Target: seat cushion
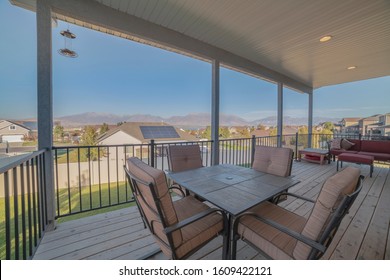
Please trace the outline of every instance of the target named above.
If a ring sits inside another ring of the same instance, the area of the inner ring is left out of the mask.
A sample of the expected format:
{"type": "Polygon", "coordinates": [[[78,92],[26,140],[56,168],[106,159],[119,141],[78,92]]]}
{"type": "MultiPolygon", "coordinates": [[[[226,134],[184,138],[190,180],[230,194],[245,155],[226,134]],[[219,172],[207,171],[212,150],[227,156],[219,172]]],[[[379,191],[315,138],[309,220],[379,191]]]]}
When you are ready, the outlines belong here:
{"type": "MultiPolygon", "coordinates": [[[[273,259],[293,259],[293,254],[292,254],[297,242],[294,238],[258,220],[250,215],[242,217],[238,226],[238,233],[242,239],[247,240],[265,253],[273,259]]],[[[265,202],[250,209],[248,212],[254,212],[265,218],[267,218],[300,233],[306,223],[306,219],[281,207],[269,202],[265,202]]]]}
{"type": "Polygon", "coordinates": [[[358,153],[358,151],[350,150],[332,150],[330,152],[332,155],[336,155],[337,156],[343,153],[356,154],[358,153]]]}
{"type": "Polygon", "coordinates": [[[372,164],[374,159],[374,157],[370,155],[364,155],[360,153],[355,154],[351,154],[343,153],[338,156],[338,160],[343,161],[355,163],[372,164]]]}
{"type": "Polygon", "coordinates": [[[360,155],[373,156],[375,160],[382,161],[390,161],[390,151],[387,153],[381,153],[367,152],[361,151],[363,152],[359,152],[360,155]]]}
{"type": "MultiPolygon", "coordinates": [[[[223,229],[223,220],[222,215],[217,212],[208,215],[201,219],[182,228],[181,230],[183,238],[181,244],[178,244],[175,251],[178,258],[181,258],[185,256],[195,248],[209,241],[220,233],[223,229]]],[[[178,200],[173,203],[180,222],[181,221],[205,210],[209,209],[209,207],[192,196],[187,196],[179,200],[178,200]]]]}

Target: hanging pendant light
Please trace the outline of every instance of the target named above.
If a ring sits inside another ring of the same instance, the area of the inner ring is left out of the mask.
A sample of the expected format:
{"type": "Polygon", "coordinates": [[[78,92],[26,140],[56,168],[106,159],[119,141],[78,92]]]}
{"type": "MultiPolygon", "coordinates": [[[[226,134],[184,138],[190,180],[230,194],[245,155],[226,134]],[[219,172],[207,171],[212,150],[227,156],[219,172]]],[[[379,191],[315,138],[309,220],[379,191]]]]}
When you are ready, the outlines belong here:
{"type": "Polygon", "coordinates": [[[71,50],[72,44],[72,40],[76,38],[76,35],[69,31],[69,29],[59,32],[64,37],[64,41],[65,47],[62,49],[58,50],[59,54],[60,54],[67,57],[74,58],[78,57],[78,55],[75,51],[71,50]]]}

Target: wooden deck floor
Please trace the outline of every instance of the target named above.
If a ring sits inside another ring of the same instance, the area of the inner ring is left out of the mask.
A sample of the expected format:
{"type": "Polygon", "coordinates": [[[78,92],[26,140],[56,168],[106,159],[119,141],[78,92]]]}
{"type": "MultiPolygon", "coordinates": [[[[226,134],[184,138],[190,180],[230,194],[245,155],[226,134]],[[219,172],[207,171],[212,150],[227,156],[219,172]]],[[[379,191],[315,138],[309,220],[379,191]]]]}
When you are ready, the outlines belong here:
{"type": "MultiPolygon", "coordinates": [[[[46,233],[39,246],[33,259],[64,259],[68,260],[89,259],[139,259],[157,250],[158,248],[148,230],[144,229],[142,221],[136,207],[129,207],[124,209],[110,212],[59,224],[56,230],[46,233]]],[[[369,166],[361,166],[362,173],[365,177],[363,189],[356,200],[349,213],[344,219],[330,247],[323,258],[328,259],[366,259],[370,260],[385,259],[390,259],[390,233],[389,229],[390,217],[390,170],[388,165],[375,166],[373,177],[369,177],[369,166]]],[[[324,180],[336,172],[336,167],[334,162],[328,165],[321,165],[304,162],[294,162],[292,174],[302,182],[295,186],[290,191],[312,198],[316,198],[324,180]]],[[[221,259],[222,249],[222,238],[217,238],[193,255],[189,259],[221,259]]],[[[289,199],[281,205],[301,215],[309,215],[310,205],[294,199],[289,199]]],[[[240,240],[237,255],[237,259],[263,259],[264,257],[240,240]]],[[[167,259],[161,252],[148,259],[167,259]]]]}

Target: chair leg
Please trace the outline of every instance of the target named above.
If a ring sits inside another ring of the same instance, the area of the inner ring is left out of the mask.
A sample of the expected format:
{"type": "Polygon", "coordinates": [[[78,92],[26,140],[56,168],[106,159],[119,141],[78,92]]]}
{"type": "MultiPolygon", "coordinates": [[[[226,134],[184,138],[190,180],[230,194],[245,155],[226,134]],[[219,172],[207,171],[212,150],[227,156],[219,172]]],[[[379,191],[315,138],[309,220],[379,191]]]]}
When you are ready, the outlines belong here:
{"type": "Polygon", "coordinates": [[[237,246],[237,242],[239,238],[239,236],[238,235],[233,233],[232,240],[231,257],[232,260],[236,260],[237,246]]]}
{"type": "Polygon", "coordinates": [[[337,166],[336,164],[337,168],[336,170],[339,171],[339,160],[337,160],[337,166]]]}
{"type": "Polygon", "coordinates": [[[370,167],[370,177],[372,177],[373,171],[373,164],[371,164],[370,167]]]}

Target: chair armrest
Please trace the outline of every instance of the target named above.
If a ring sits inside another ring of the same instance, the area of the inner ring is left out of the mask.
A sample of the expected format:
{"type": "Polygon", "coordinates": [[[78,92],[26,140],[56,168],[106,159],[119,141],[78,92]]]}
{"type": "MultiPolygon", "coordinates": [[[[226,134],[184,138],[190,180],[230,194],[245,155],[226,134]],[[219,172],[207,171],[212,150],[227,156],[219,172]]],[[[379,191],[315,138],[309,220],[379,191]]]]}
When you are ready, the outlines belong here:
{"type": "Polygon", "coordinates": [[[164,229],[165,234],[169,234],[188,225],[201,219],[207,216],[216,212],[221,212],[223,217],[224,223],[225,224],[227,220],[226,214],[221,210],[216,208],[210,208],[194,215],[179,222],[171,226],[164,229]]]}
{"type": "Polygon", "coordinates": [[[173,186],[169,187],[169,190],[176,189],[180,191],[182,195],[182,197],[185,197],[186,195],[182,188],[175,186],[171,185],[173,186]]]}
{"type": "Polygon", "coordinates": [[[292,196],[297,198],[300,199],[313,203],[317,202],[316,201],[302,196],[292,193],[287,192],[283,192],[278,194],[274,197],[276,198],[282,195],[292,196]]]}
{"type": "Polygon", "coordinates": [[[309,238],[299,233],[272,220],[263,217],[253,212],[247,212],[238,216],[234,222],[233,228],[234,232],[234,236],[237,231],[238,223],[240,219],[244,216],[249,215],[254,217],[258,220],[279,230],[287,234],[317,250],[323,253],[325,252],[326,248],[325,246],[312,239],[309,238]]]}

